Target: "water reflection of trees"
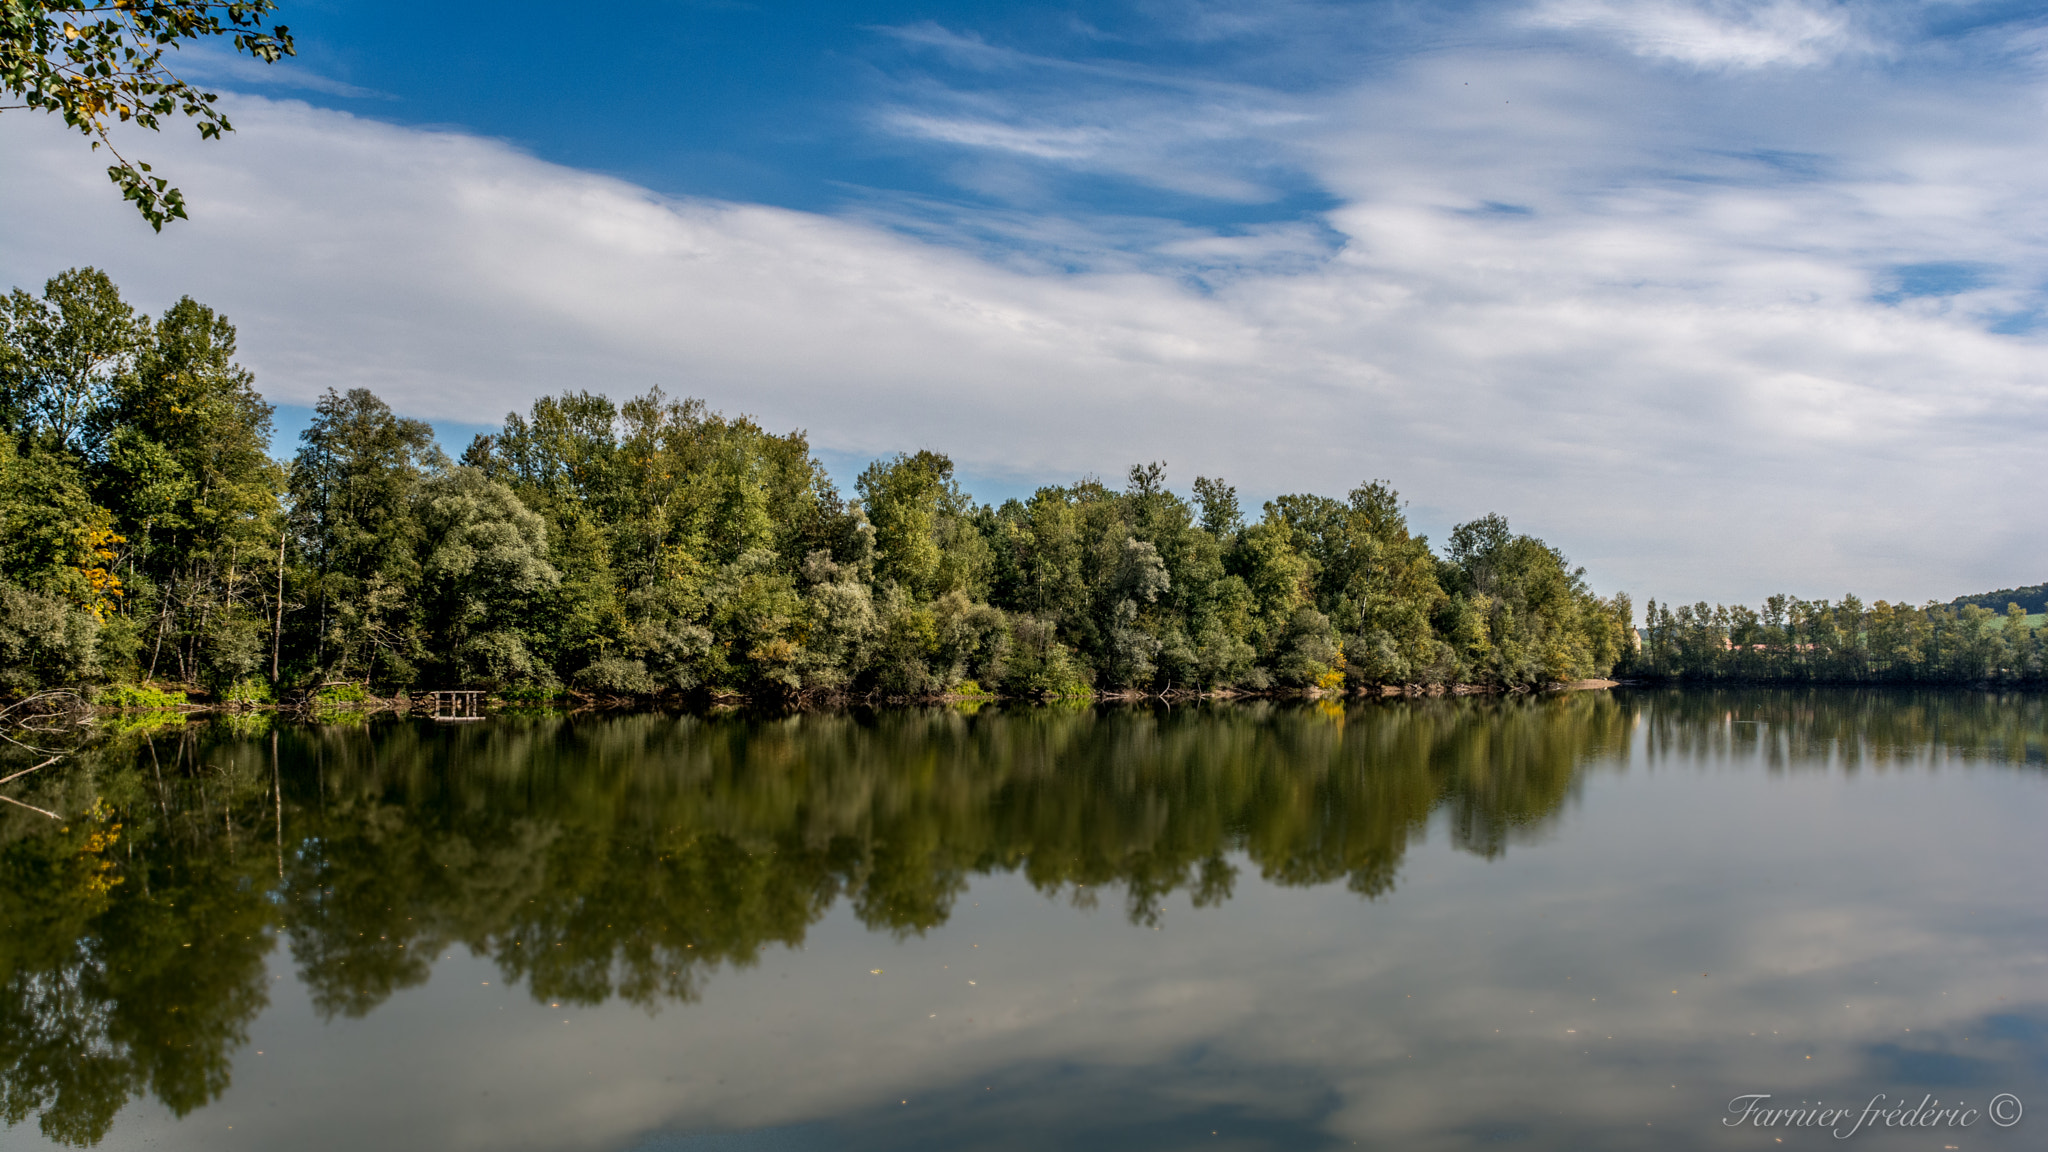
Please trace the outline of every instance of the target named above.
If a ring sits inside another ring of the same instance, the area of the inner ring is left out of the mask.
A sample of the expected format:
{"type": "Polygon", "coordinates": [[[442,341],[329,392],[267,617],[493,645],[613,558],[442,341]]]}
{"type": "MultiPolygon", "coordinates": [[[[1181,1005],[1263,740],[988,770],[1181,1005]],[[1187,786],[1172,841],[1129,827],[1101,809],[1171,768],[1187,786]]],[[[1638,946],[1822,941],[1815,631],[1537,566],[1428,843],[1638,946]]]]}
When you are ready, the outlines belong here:
{"type": "Polygon", "coordinates": [[[434,960],[457,945],[486,956],[538,998],[593,1004],[615,996],[648,1007],[696,998],[708,973],[802,941],[811,925],[842,899],[866,926],[904,937],[943,924],[973,875],[1015,871],[1048,895],[1086,905],[1117,889],[1131,920],[1149,924],[1179,891],[1201,906],[1229,899],[1243,866],[1280,885],[1342,884],[1368,898],[1391,890],[1407,847],[1439,809],[1457,847],[1492,857],[1557,814],[1588,763],[1629,757],[1706,760],[1749,750],[1790,765],[1824,752],[1842,765],[1922,762],[1942,754],[2041,762],[2041,702],[1949,693],[1690,692],[1297,707],[1258,704],[1166,710],[902,711],[872,714],[509,718],[461,729],[407,724],[236,730],[220,723],[123,737],[37,785],[38,804],[70,816],[61,828],[29,813],[0,816],[0,1108],[11,1125],[35,1115],[54,1139],[95,1143],[127,1099],[150,1093],[180,1115],[217,1097],[267,995],[266,957],[280,938],[321,1013],[357,1017],[428,977],[434,960]]]}
{"type": "Polygon", "coordinates": [[[1668,690],[1632,693],[1644,719],[1644,754],[1655,763],[1759,760],[1775,771],[1885,770],[1974,761],[2042,766],[2048,759],[2048,699],[2037,693],[1979,691],[1849,688],[1821,691],[1793,689],[1668,690]]]}
{"type": "Polygon", "coordinates": [[[269,768],[248,749],[207,757],[191,738],[166,741],[170,763],[134,762],[138,741],[122,739],[70,773],[41,783],[40,806],[68,813],[61,825],[27,813],[0,822],[0,1112],[10,1126],[36,1114],[46,1135],[69,1144],[97,1143],[127,1100],[147,1092],[181,1115],[218,1097],[229,1084],[232,1054],[246,1042],[248,1025],[268,1002],[265,957],[271,951],[279,868],[272,843],[258,840],[255,797],[271,795],[269,768]]]}

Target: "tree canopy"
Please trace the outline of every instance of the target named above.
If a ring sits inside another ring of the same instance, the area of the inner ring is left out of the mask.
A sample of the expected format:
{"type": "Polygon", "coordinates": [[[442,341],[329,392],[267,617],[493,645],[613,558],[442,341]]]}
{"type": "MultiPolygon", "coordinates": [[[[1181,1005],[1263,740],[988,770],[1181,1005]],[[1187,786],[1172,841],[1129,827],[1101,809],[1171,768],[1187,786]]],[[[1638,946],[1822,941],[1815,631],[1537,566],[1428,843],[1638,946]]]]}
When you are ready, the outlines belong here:
{"type": "Polygon", "coordinates": [[[450,460],[429,428],[361,389],[324,395],[288,466],[267,455],[272,413],[235,357],[237,331],[226,318],[187,298],[153,318],[130,306],[103,272],[77,268],[0,301],[0,678],[12,687],[157,679],[245,699],[345,680],[379,692],[470,685],[510,693],[926,696],[953,692],[1027,695],[1480,684],[1522,688],[1607,672],[1631,650],[1627,599],[1596,597],[1559,552],[1489,516],[1457,529],[1442,557],[1409,528],[1394,488],[1372,480],[1343,497],[1282,495],[1249,521],[1231,484],[1205,475],[1178,494],[1163,463],[1133,465],[1117,487],[1089,477],[995,505],[975,502],[946,455],[929,450],[877,459],[841,494],[800,431],[781,433],[655,392],[620,402],[580,389],[541,399],[450,460]]]}

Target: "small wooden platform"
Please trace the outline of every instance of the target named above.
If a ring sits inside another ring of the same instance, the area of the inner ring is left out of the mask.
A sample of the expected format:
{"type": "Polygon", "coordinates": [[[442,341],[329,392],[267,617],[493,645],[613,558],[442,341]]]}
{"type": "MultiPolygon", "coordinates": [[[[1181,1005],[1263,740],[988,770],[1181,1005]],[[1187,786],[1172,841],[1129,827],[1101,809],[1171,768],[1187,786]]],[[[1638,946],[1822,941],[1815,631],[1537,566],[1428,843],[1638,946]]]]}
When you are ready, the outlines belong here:
{"type": "Polygon", "coordinates": [[[427,693],[432,699],[431,719],[444,722],[476,721],[485,719],[484,708],[485,693],[480,690],[445,690],[427,693]]]}

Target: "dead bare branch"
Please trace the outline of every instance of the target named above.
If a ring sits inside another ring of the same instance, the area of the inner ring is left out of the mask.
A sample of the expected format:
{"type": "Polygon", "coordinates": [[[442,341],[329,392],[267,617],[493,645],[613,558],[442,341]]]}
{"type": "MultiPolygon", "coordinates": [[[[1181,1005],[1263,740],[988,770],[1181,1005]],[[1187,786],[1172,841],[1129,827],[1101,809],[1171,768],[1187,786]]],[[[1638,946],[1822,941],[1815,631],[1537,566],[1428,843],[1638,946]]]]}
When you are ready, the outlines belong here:
{"type": "Polygon", "coordinates": [[[0,784],[5,784],[28,774],[55,763],[63,757],[59,755],[53,755],[48,759],[30,768],[19,771],[0,779],[0,784]]]}
{"type": "Polygon", "coordinates": [[[63,818],[56,813],[4,796],[0,796],[0,802],[6,802],[33,811],[51,818],[60,820],[63,818]]]}

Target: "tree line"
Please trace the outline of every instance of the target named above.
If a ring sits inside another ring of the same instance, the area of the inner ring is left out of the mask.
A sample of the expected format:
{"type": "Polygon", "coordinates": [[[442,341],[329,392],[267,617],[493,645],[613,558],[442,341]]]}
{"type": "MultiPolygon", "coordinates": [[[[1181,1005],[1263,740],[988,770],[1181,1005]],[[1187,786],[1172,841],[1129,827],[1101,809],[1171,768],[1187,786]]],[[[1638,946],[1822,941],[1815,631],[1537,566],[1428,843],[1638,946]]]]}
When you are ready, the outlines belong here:
{"type": "Polygon", "coordinates": [[[236,329],[188,296],[154,319],[131,307],[104,273],[85,267],[51,278],[39,297],[18,288],[0,304],[0,679],[6,691],[156,680],[249,700],[346,680],[377,692],[477,685],[514,695],[843,694],[916,697],[963,690],[1023,695],[1475,684],[1517,688],[1604,674],[1632,650],[1628,598],[1599,598],[1559,551],[1489,515],[1454,528],[1441,555],[1407,525],[1396,491],[1375,480],[1345,496],[1283,495],[1249,518],[1224,480],[1197,476],[1188,496],[1169,490],[1163,464],[1134,465],[1119,488],[1091,478],[994,505],[973,501],[945,455],[923,450],[877,460],[842,494],[799,432],[780,434],[658,391],[622,402],[582,390],[542,399],[450,460],[425,422],[401,417],[368,390],[326,393],[290,462],[270,457],[273,410],[235,359],[236,329]]]}
{"type": "Polygon", "coordinates": [[[2040,684],[2048,673],[2048,637],[2022,604],[2009,601],[2001,614],[1971,600],[1917,607],[1880,601],[1867,605],[1852,594],[1834,602],[1770,596],[1760,608],[1701,603],[1676,606],[1647,602],[1640,650],[1629,663],[1632,674],[1657,679],[1742,682],[2040,684]]]}
{"type": "Polygon", "coordinates": [[[2038,615],[2048,612],[2048,583],[2025,587],[2002,589],[1992,592],[1960,597],[1950,602],[1952,608],[1960,609],[1966,605],[1973,604],[1994,612],[2002,612],[2015,603],[2027,614],[2038,615]]]}

